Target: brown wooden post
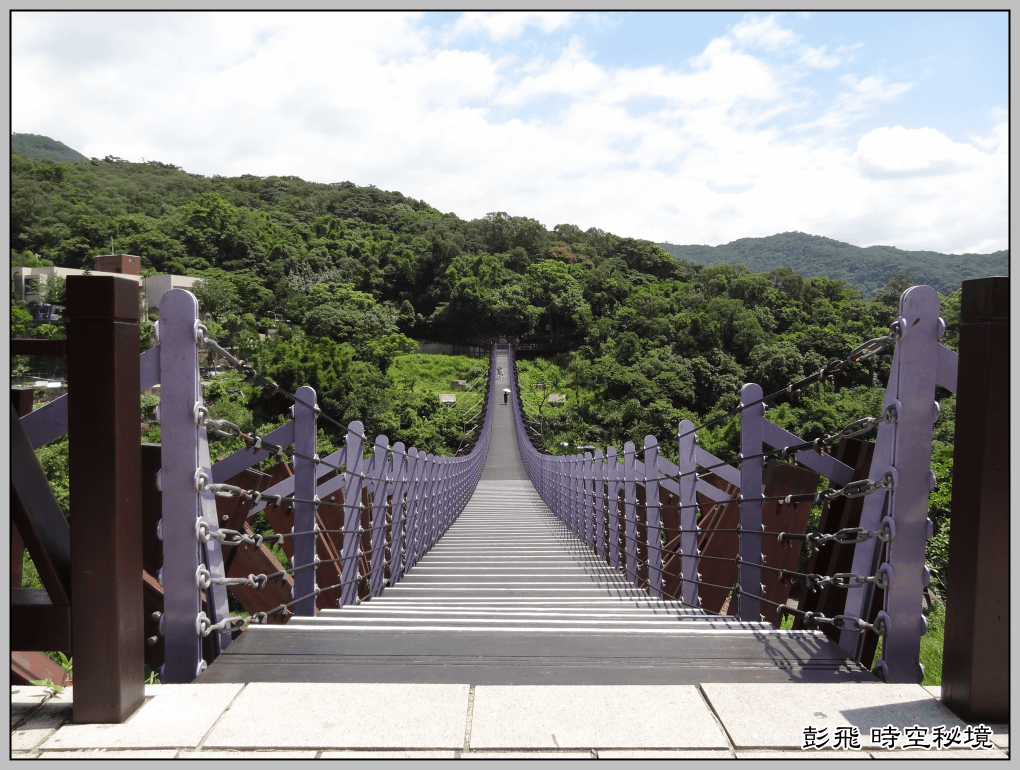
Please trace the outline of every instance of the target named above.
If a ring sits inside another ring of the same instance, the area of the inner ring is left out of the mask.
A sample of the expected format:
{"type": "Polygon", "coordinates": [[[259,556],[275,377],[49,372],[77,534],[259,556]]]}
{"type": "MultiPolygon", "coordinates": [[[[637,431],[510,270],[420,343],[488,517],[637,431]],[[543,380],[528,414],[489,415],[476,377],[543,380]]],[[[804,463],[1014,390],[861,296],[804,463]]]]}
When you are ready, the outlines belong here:
{"type": "Polygon", "coordinates": [[[144,669],[139,643],[143,636],[141,480],[138,294],[136,281],[116,276],[68,276],[67,283],[68,338],[67,343],[70,510],[73,518],[71,533],[72,638],[75,692],[72,721],[79,723],[121,723],[143,703],[144,669]]]}
{"type": "Polygon", "coordinates": [[[157,476],[161,466],[161,444],[146,443],[140,445],[142,470],[142,546],[143,569],[152,576],[156,576],[163,563],[162,543],[157,534],[159,522],[162,516],[162,495],[157,485],[157,476]]]}
{"type": "MultiPolygon", "coordinates": [[[[22,587],[24,542],[13,518],[11,517],[10,527],[11,539],[11,588],[18,588],[22,587]]],[[[29,414],[33,410],[34,388],[11,388],[12,402],[19,417],[29,414]]]]}
{"type": "Polygon", "coordinates": [[[163,566],[162,543],[158,536],[158,526],[162,513],[162,495],[157,485],[157,481],[162,459],[161,445],[157,443],[141,443],[142,489],[142,528],[143,628],[144,644],[142,648],[144,661],[153,669],[158,669],[165,661],[164,639],[159,630],[159,622],[164,609],[164,593],[158,582],[159,569],[163,566]]]}
{"type": "Polygon", "coordinates": [[[949,577],[942,671],[942,702],[964,719],[989,723],[1009,722],[1009,460],[1010,456],[1009,317],[1009,279],[1003,276],[963,281],[949,556],[949,577]]]}

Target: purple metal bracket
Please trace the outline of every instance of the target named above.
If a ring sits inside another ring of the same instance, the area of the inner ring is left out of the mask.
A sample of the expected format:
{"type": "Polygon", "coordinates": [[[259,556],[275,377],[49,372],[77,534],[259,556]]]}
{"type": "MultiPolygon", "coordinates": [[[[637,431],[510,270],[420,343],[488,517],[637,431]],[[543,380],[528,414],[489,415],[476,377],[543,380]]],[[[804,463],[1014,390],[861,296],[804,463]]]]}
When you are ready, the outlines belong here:
{"type": "MultiPolygon", "coordinates": [[[[263,461],[273,455],[266,449],[253,450],[246,447],[237,451],[216,463],[212,466],[213,480],[217,483],[223,483],[237,474],[263,461]]],[[[290,421],[266,435],[262,439],[269,443],[285,447],[294,443],[295,430],[294,422],[290,421]]],[[[265,506],[261,503],[250,512],[249,517],[265,506]]],[[[289,494],[293,492],[292,479],[291,486],[287,491],[279,494],[289,494]]],[[[266,490],[265,494],[278,494],[274,491],[266,490]]]]}
{"type": "MultiPolygon", "coordinates": [[[[50,441],[67,433],[68,427],[67,404],[67,393],[23,416],[20,422],[26,433],[33,448],[37,449],[50,441]]],[[[140,372],[140,393],[159,383],[159,347],[156,346],[140,354],[139,360],[140,372]]]]}
{"type": "MultiPolygon", "coordinates": [[[[836,459],[831,455],[809,450],[804,450],[795,453],[794,457],[800,464],[817,472],[839,486],[844,486],[852,480],[854,469],[836,459]]],[[[803,439],[777,426],[766,418],[762,420],[764,442],[775,448],[781,448],[804,443],[803,439]]]]}

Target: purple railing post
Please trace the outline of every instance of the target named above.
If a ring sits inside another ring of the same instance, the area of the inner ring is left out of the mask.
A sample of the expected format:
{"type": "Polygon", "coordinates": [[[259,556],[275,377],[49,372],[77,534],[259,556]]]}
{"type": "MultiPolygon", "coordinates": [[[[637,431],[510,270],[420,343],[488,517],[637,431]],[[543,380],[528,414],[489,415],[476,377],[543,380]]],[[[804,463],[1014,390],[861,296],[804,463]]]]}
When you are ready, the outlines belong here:
{"type": "Polygon", "coordinates": [[[573,511],[574,505],[572,479],[570,475],[570,466],[573,458],[560,457],[553,460],[556,471],[556,480],[559,493],[559,503],[562,519],[569,529],[574,533],[573,511]]]}
{"type": "Polygon", "coordinates": [[[542,474],[543,484],[547,498],[547,503],[556,516],[562,521],[563,517],[558,501],[559,490],[557,474],[557,467],[553,457],[548,455],[543,455],[541,459],[542,461],[542,474]]]}
{"type": "Polygon", "coordinates": [[[456,465],[452,462],[452,458],[440,457],[439,461],[443,468],[444,480],[443,491],[439,500],[438,515],[437,519],[439,525],[433,545],[440,539],[453,520],[455,513],[454,505],[456,494],[456,465]]]}
{"type": "Polygon", "coordinates": [[[533,481],[538,491],[540,497],[552,511],[555,515],[556,512],[552,505],[548,490],[547,469],[546,457],[542,455],[537,456],[535,472],[537,476],[537,480],[533,481]]]}
{"type": "Polygon", "coordinates": [[[636,445],[632,442],[626,442],[624,446],[624,501],[625,523],[625,574],[629,582],[637,584],[638,580],[636,540],[636,455],[636,445]]]}
{"type": "Polygon", "coordinates": [[[740,481],[740,513],[739,554],[737,588],[738,610],[735,614],[739,620],[750,622],[761,622],[760,601],[764,588],[761,582],[761,566],[764,562],[761,545],[763,527],[761,523],[762,499],[764,491],[763,478],[764,458],[754,456],[762,454],[763,442],[763,419],[765,412],[765,404],[757,403],[763,396],[761,386],[749,382],[741,388],[740,481]]]}
{"type": "Polygon", "coordinates": [[[568,474],[567,480],[570,502],[571,529],[579,540],[583,538],[582,520],[583,510],[581,455],[572,455],[567,462],[563,464],[568,474]]]}
{"type": "Polygon", "coordinates": [[[387,474],[386,469],[389,444],[387,437],[381,435],[376,438],[370,473],[372,500],[370,523],[372,530],[370,538],[369,571],[369,585],[370,597],[378,596],[383,591],[385,551],[385,523],[387,474]]]}
{"type": "Polygon", "coordinates": [[[442,473],[442,485],[436,508],[436,521],[437,525],[432,545],[435,545],[445,532],[452,520],[454,492],[454,463],[447,461],[451,458],[437,457],[442,473]]]}
{"type": "Polygon", "coordinates": [[[592,453],[587,451],[583,454],[582,477],[582,494],[584,541],[593,552],[595,550],[594,533],[594,506],[593,489],[594,471],[592,453]]]}
{"type": "Polygon", "coordinates": [[[662,585],[662,538],[658,462],[658,444],[655,436],[647,435],[644,441],[644,466],[648,568],[649,595],[658,598],[663,598],[662,585]]]}
{"type": "Polygon", "coordinates": [[[312,502],[296,502],[301,499],[311,501],[316,498],[316,477],[318,456],[316,452],[317,418],[318,410],[315,390],[308,386],[301,386],[296,393],[298,401],[291,406],[295,424],[294,473],[294,517],[293,532],[298,533],[294,538],[293,549],[293,598],[306,597],[292,605],[292,614],[300,616],[314,616],[316,612],[316,571],[314,565],[316,553],[316,537],[313,531],[315,527],[316,505],[312,502]]]}
{"type": "Polygon", "coordinates": [[[391,585],[395,585],[403,575],[404,538],[406,529],[405,522],[406,513],[405,509],[404,496],[408,488],[408,465],[405,449],[402,442],[398,442],[394,445],[390,470],[390,476],[394,481],[391,496],[390,554],[390,579],[391,585]]]}
{"type": "Polygon", "coordinates": [[[431,548],[433,533],[435,525],[435,503],[440,484],[440,469],[432,454],[426,452],[425,456],[426,472],[426,481],[423,487],[422,496],[422,535],[415,562],[421,559],[431,548]]]}
{"type": "Polygon", "coordinates": [[[438,540],[441,533],[442,518],[443,514],[442,503],[446,496],[448,488],[448,467],[442,462],[442,458],[431,454],[431,461],[435,468],[434,477],[435,481],[429,501],[429,515],[430,525],[426,553],[432,549],[438,540]]]}
{"type": "Polygon", "coordinates": [[[701,603],[698,593],[698,581],[701,577],[698,569],[697,526],[696,487],[696,438],[693,421],[685,420],[679,424],[678,435],[679,517],[681,533],[680,540],[680,589],[681,601],[686,605],[693,607],[700,607],[701,603]]]}
{"type": "Polygon", "coordinates": [[[595,452],[594,460],[595,464],[594,471],[595,528],[596,550],[599,557],[604,561],[608,561],[607,555],[605,530],[604,525],[606,505],[605,487],[606,467],[603,451],[600,449],[595,452]]]}
{"type": "Polygon", "coordinates": [[[430,534],[426,553],[432,549],[442,533],[443,515],[444,517],[443,503],[448,493],[448,466],[442,462],[442,456],[432,455],[431,460],[435,467],[435,483],[429,505],[430,529],[430,534]]]}
{"type": "Polygon", "coordinates": [[[434,478],[435,466],[428,453],[420,452],[418,456],[420,467],[420,484],[418,493],[417,526],[414,556],[411,566],[416,565],[428,547],[428,542],[431,513],[432,493],[435,482],[434,478]]]}
{"type": "Polygon", "coordinates": [[[414,558],[412,566],[416,564],[428,549],[428,542],[430,535],[431,519],[432,493],[436,482],[435,478],[436,468],[429,453],[423,452],[418,455],[421,466],[421,482],[419,494],[418,519],[418,530],[414,558]]]}
{"type": "MultiPolygon", "coordinates": [[[[897,339],[883,411],[886,421],[880,426],[869,477],[872,482],[888,478],[892,486],[886,492],[873,494],[866,503],[859,526],[874,532],[884,524],[893,532],[887,546],[887,563],[874,570],[880,552],[874,539],[856,546],[853,572],[869,575],[883,573],[887,580],[884,612],[879,614],[875,624],[884,627],[882,658],[874,670],[884,681],[894,683],[918,683],[923,681],[923,668],[919,660],[920,638],[926,631],[926,620],[920,612],[922,593],[931,576],[925,564],[925,544],[932,531],[927,514],[929,492],[934,488],[935,477],[931,467],[931,445],[938,409],[934,397],[940,353],[938,340],[945,326],[939,316],[939,296],[930,286],[914,286],[905,291],[900,300],[900,314],[893,326],[897,339]]],[[[862,597],[849,591],[845,613],[864,618],[870,609],[871,592],[862,597]]],[[[839,644],[848,650],[860,650],[860,635],[842,631],[839,644]]]]}
{"type": "Polygon", "coordinates": [[[406,529],[400,574],[401,579],[413,565],[415,560],[416,546],[419,535],[419,501],[421,486],[422,465],[419,459],[419,451],[413,447],[407,450],[407,484],[405,493],[406,499],[406,529]]]}
{"type": "Polygon", "coordinates": [[[562,523],[562,512],[559,507],[558,500],[559,489],[556,474],[556,466],[550,456],[542,456],[541,462],[543,486],[544,492],[543,496],[553,513],[562,523]]]}
{"type": "Polygon", "coordinates": [[[619,571],[620,567],[619,536],[619,493],[620,485],[619,480],[621,467],[617,457],[616,448],[611,446],[607,449],[608,493],[607,508],[609,524],[608,528],[610,540],[609,547],[609,564],[614,571],[619,571]]]}
{"type": "Polygon", "coordinates": [[[364,481],[363,439],[364,427],[360,421],[354,421],[349,424],[346,439],[346,465],[344,491],[345,510],[343,542],[341,552],[341,596],[338,604],[341,606],[361,603],[358,597],[358,580],[361,576],[359,565],[361,536],[359,532],[362,512],[361,493],[364,481]]]}
{"type": "Polygon", "coordinates": [[[587,539],[585,530],[586,522],[586,513],[584,503],[585,498],[584,489],[584,455],[582,453],[577,455],[573,467],[573,483],[576,527],[578,540],[585,543],[587,539]]]}
{"type": "Polygon", "coordinates": [[[547,460],[548,473],[551,484],[551,494],[553,501],[550,507],[564,525],[569,526],[569,522],[564,514],[563,495],[561,472],[561,464],[556,461],[555,457],[549,457],[547,460]]]}
{"type": "MultiPolygon", "coordinates": [[[[159,330],[161,388],[159,410],[161,430],[161,469],[158,477],[163,500],[160,527],[164,556],[160,579],[165,595],[161,629],[165,639],[165,662],[160,676],[165,683],[190,683],[207,665],[203,659],[199,617],[202,611],[197,573],[204,560],[213,577],[224,577],[220,544],[212,539],[200,547],[196,527],[201,518],[212,533],[218,530],[213,493],[199,491],[204,483],[212,482],[205,426],[201,424],[202,399],[198,365],[198,348],[201,338],[197,299],[186,290],[171,290],[161,298],[159,330]]],[[[212,584],[207,590],[212,624],[226,618],[226,589],[212,584]]],[[[225,633],[216,640],[221,648],[229,644],[230,634],[225,633]]]]}

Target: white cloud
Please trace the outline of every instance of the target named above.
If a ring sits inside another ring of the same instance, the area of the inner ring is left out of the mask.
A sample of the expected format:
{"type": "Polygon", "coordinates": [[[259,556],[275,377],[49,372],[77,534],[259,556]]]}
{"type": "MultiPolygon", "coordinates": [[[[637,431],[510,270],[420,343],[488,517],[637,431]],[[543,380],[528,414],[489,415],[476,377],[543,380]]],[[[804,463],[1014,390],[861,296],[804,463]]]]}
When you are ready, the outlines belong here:
{"type": "MultiPolygon", "coordinates": [[[[843,127],[903,94],[910,86],[864,72],[842,80],[843,90],[820,115],[773,60],[750,54],[750,45],[795,45],[772,18],[736,25],[733,36],[714,39],[686,66],[625,68],[598,64],[579,36],[548,60],[538,56],[524,65],[477,50],[443,45],[410,14],[172,14],[122,29],[109,14],[84,14],[71,29],[55,23],[56,14],[36,14],[28,25],[15,14],[12,26],[12,129],[52,136],[89,155],[163,160],[204,175],[294,175],[317,182],[351,181],[397,190],[470,220],[495,209],[536,218],[548,227],[567,222],[651,240],[715,244],[794,229],[822,235],[852,234],[860,242],[959,252],[1005,248],[1008,193],[1008,112],[993,116],[998,126],[963,145],[936,131],[884,128],[848,142],[843,127]],[[776,117],[795,108],[812,116],[803,124],[830,128],[815,135],[776,127],[776,117]],[[527,109],[544,99],[559,107],[538,117],[527,109]],[[952,173],[951,185],[931,174],[952,173]]],[[[487,35],[515,29],[502,14],[469,17],[487,35]]],[[[821,46],[795,49],[804,65],[822,67],[831,56],[821,46]]],[[[526,25],[563,24],[563,19],[528,16],[526,25]]]]}
{"type": "Polygon", "coordinates": [[[884,76],[868,76],[858,80],[852,75],[844,75],[838,80],[851,88],[839,95],[832,108],[817,119],[794,126],[794,130],[801,131],[817,128],[832,130],[843,128],[873,111],[877,105],[894,100],[913,87],[912,83],[893,83],[887,84],[884,76]]]}
{"type": "Polygon", "coordinates": [[[878,179],[902,178],[924,176],[943,176],[973,170],[988,160],[988,156],[971,146],[953,142],[943,134],[931,128],[911,129],[897,126],[875,129],[861,137],[853,160],[861,174],[867,177],[878,179]]]}
{"type": "Polygon", "coordinates": [[[818,48],[806,48],[799,61],[810,67],[818,69],[831,69],[842,63],[838,57],[826,55],[825,52],[826,45],[818,48]]]}
{"type": "Polygon", "coordinates": [[[755,100],[776,99],[781,93],[774,71],[762,61],[742,52],[735,52],[728,38],[720,38],[710,42],[702,54],[691,61],[700,71],[688,76],[679,76],[684,86],[683,101],[727,101],[745,98],[755,100]]]}
{"type": "Polygon", "coordinates": [[[540,59],[531,62],[527,67],[528,74],[517,84],[509,87],[494,96],[497,104],[522,104],[532,99],[555,94],[561,94],[576,98],[586,97],[601,83],[605,81],[605,74],[602,69],[593,63],[582,49],[580,40],[574,37],[556,61],[549,64],[540,59]]]}
{"type": "Polygon", "coordinates": [[[549,34],[559,28],[570,24],[572,14],[568,12],[465,12],[456,22],[450,34],[450,38],[473,33],[484,32],[497,41],[520,37],[528,26],[534,26],[549,34]]]}
{"type": "Polygon", "coordinates": [[[770,16],[763,19],[753,18],[738,23],[732,30],[733,37],[740,43],[751,46],[762,47],[770,51],[790,45],[796,41],[797,37],[792,31],[781,28],[777,23],[774,16],[770,16]]]}
{"type": "Polygon", "coordinates": [[[986,136],[972,135],[969,138],[975,145],[987,151],[994,151],[1008,158],[1009,140],[1009,114],[1007,110],[1000,108],[995,108],[990,111],[990,116],[998,122],[986,136]]]}

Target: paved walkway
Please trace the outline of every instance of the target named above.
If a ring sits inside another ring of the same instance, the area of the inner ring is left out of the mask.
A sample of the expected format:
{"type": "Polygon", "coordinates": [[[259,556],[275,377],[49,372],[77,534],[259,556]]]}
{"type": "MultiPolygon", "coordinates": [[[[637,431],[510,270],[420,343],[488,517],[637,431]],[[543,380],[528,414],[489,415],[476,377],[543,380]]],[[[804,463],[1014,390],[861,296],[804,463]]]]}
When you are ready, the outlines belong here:
{"type": "Polygon", "coordinates": [[[988,741],[993,749],[971,749],[984,731],[970,730],[971,741],[942,751],[905,748],[909,728],[917,738],[925,730],[930,744],[933,727],[958,728],[965,742],[968,728],[937,701],[938,691],[914,685],[834,684],[707,684],[692,686],[507,687],[458,684],[236,684],[161,685],[146,687],[147,702],[122,725],[70,725],[73,687],[52,698],[41,687],[12,687],[12,758],[397,758],[663,758],[794,758],[819,756],[814,750],[803,751],[805,726],[826,730],[831,757],[1004,759],[1008,757],[1008,727],[993,726],[988,741]],[[870,728],[889,725],[901,731],[897,749],[885,750],[871,742],[870,728]],[[854,727],[860,735],[861,750],[833,751],[837,729],[851,735],[854,727]]]}

